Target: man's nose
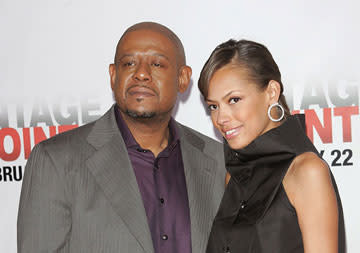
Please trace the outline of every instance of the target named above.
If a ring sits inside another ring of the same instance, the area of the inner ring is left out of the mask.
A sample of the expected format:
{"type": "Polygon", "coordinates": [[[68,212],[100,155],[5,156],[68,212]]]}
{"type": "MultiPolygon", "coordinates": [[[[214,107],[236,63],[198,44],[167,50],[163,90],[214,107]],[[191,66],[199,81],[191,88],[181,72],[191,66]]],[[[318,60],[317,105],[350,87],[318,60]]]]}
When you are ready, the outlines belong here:
{"type": "Polygon", "coordinates": [[[137,81],[151,81],[151,71],[149,66],[145,63],[140,63],[137,68],[135,74],[134,72],[133,78],[137,81]]]}

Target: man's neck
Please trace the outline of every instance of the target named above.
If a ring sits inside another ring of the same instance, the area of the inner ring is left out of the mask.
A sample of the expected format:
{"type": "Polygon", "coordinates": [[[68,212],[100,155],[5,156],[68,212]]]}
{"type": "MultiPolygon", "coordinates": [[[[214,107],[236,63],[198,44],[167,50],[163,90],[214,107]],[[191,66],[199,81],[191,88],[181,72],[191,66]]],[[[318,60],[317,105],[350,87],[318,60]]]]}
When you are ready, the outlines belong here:
{"type": "Polygon", "coordinates": [[[163,150],[167,147],[169,140],[170,135],[168,126],[171,116],[170,114],[160,118],[146,119],[135,119],[121,112],[120,112],[124,121],[138,144],[144,149],[150,150],[156,156],[163,150]]]}

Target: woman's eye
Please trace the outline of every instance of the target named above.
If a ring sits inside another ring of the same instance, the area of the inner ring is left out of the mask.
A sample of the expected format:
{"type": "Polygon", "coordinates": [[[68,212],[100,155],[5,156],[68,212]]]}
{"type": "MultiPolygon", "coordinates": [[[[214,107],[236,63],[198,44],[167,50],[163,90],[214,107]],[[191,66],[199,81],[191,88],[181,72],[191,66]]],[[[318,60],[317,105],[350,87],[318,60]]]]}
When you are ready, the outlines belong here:
{"type": "Polygon", "coordinates": [[[238,102],[240,99],[239,97],[233,97],[235,98],[230,98],[229,101],[230,104],[234,104],[238,102]]]}
{"type": "Polygon", "coordinates": [[[217,109],[217,106],[212,104],[210,105],[208,105],[208,109],[211,111],[213,111],[217,109]]]}

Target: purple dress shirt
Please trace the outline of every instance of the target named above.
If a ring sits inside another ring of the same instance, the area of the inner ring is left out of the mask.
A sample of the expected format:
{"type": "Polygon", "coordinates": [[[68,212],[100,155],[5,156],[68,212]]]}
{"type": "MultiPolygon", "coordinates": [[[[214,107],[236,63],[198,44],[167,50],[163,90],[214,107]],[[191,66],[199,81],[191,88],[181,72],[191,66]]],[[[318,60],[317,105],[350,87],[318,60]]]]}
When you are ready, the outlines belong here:
{"type": "Polygon", "coordinates": [[[191,232],[189,207],[187,191],[178,130],[174,120],[171,118],[169,125],[170,138],[167,146],[156,158],[150,150],[143,149],[136,141],[122,118],[117,105],[115,111],[117,123],[125,143],[132,166],[134,170],[146,213],[151,234],[155,253],[191,253],[191,232]]]}

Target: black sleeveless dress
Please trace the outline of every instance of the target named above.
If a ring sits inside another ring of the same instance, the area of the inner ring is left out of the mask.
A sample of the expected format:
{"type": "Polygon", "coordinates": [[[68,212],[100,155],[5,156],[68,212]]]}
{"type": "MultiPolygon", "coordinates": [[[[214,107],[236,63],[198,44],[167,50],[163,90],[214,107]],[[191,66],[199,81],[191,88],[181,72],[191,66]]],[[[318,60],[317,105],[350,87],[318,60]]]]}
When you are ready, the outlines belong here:
{"type": "MultiPolygon", "coordinates": [[[[237,150],[231,150],[225,143],[225,153],[226,167],[231,176],[212,227],[206,253],[213,253],[228,252],[235,253],[304,253],[301,231],[298,223],[296,211],[290,203],[282,184],[283,179],[293,159],[304,152],[313,152],[319,154],[305,133],[305,121],[303,115],[288,116],[284,123],[260,136],[243,149],[237,150]]],[[[339,216],[339,253],[345,253],[345,236],[343,216],[341,203],[336,185],[333,176],[331,175],[338,202],[339,216]]]]}

